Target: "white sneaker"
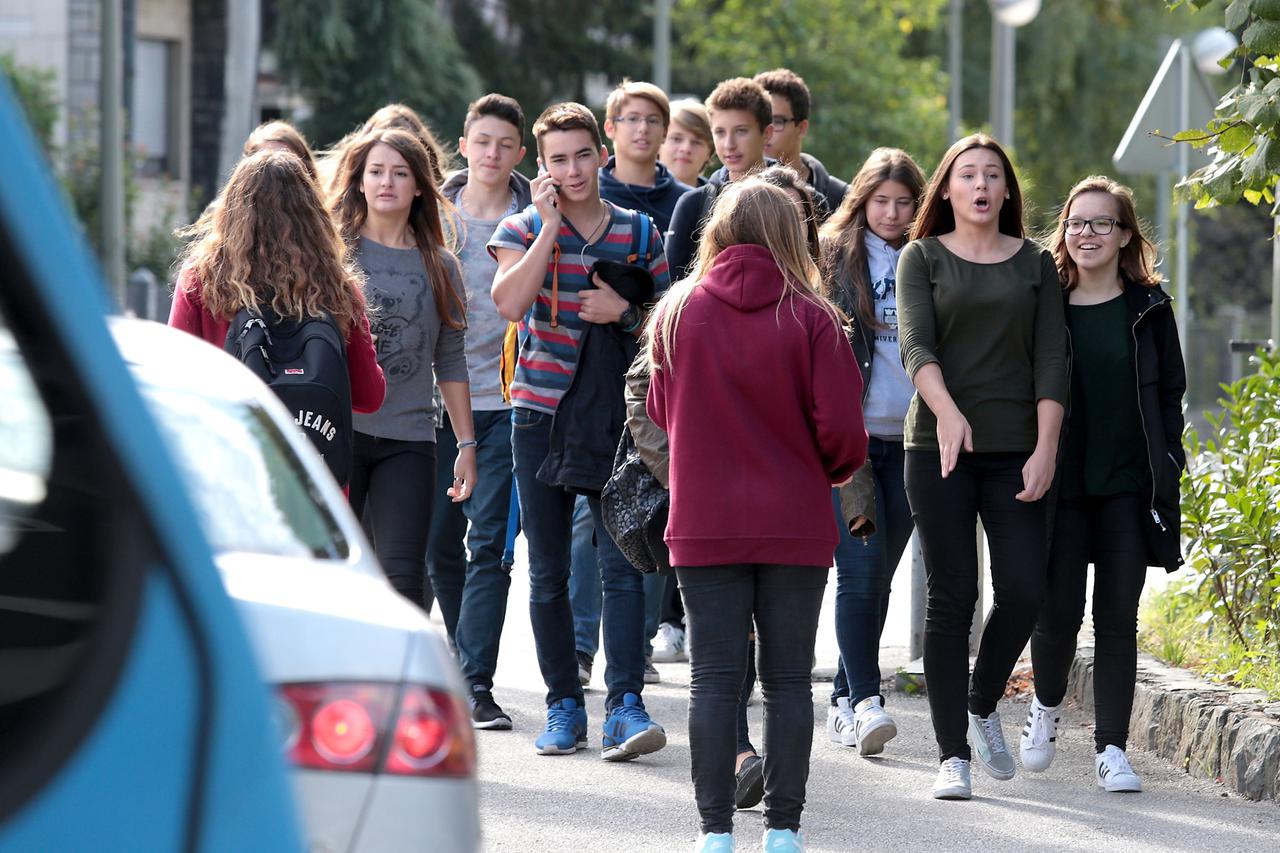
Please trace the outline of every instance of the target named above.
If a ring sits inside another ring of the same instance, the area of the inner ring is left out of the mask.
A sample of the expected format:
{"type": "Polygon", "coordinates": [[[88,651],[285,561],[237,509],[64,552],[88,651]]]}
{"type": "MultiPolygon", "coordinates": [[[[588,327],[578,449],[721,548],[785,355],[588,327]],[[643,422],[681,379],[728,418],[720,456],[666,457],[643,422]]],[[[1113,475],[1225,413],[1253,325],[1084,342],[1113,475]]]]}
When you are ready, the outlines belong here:
{"type": "Polygon", "coordinates": [[[827,728],[828,736],[831,741],[847,747],[853,747],[858,746],[856,717],[847,697],[838,697],[836,705],[828,707],[827,728]]]}
{"type": "Polygon", "coordinates": [[[805,838],[802,832],[786,829],[776,829],[770,828],[765,831],[762,841],[764,853],[804,853],[805,838]]]}
{"type": "Polygon", "coordinates": [[[679,627],[670,623],[664,622],[659,625],[658,630],[652,640],[652,659],[656,662],[679,662],[689,660],[685,651],[685,631],[679,627]]]}
{"type": "Polygon", "coordinates": [[[969,800],[972,796],[970,761],[956,757],[952,757],[943,762],[940,766],[932,791],[932,796],[937,799],[960,800],[969,800]]]}
{"type": "Polygon", "coordinates": [[[1140,778],[1132,768],[1124,751],[1113,745],[1108,745],[1102,753],[1098,753],[1095,758],[1096,782],[1108,792],[1142,792],[1142,786],[1140,778]]]}
{"type": "Polygon", "coordinates": [[[986,773],[997,780],[1006,781],[1012,779],[1016,773],[1016,765],[1007,747],[1002,731],[1000,717],[998,711],[994,711],[988,716],[983,718],[968,712],[969,733],[973,741],[973,756],[986,773]]]}
{"type": "Polygon", "coordinates": [[[1048,769],[1053,762],[1056,752],[1056,737],[1061,717],[1060,706],[1048,707],[1041,704],[1038,698],[1033,698],[1020,740],[1020,756],[1023,769],[1034,772],[1041,772],[1048,769]]]}
{"type": "Polygon", "coordinates": [[[855,730],[855,738],[860,754],[864,756],[877,755],[883,752],[885,744],[897,735],[896,721],[884,710],[882,697],[875,695],[862,700],[854,706],[855,730]]]}

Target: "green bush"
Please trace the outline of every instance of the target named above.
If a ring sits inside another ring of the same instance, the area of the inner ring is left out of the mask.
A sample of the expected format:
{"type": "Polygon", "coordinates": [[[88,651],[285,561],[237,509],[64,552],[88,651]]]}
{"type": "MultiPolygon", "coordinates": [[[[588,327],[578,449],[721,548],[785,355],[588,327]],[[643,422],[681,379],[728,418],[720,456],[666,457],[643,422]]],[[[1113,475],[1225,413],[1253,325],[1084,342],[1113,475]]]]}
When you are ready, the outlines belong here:
{"type": "Polygon", "coordinates": [[[1275,661],[1280,655],[1280,354],[1260,351],[1251,360],[1258,371],[1223,388],[1220,412],[1206,414],[1214,434],[1202,442],[1195,428],[1188,427],[1185,438],[1189,468],[1182,481],[1183,534],[1186,539],[1188,564],[1194,574],[1178,592],[1193,613],[1212,634],[1217,632],[1239,660],[1252,660],[1259,656],[1275,661]]]}
{"type": "Polygon", "coordinates": [[[0,73],[9,81],[30,125],[48,156],[52,156],[53,146],[53,133],[59,114],[59,105],[56,93],[56,79],[53,71],[20,65],[11,54],[0,54],[0,73]]]}

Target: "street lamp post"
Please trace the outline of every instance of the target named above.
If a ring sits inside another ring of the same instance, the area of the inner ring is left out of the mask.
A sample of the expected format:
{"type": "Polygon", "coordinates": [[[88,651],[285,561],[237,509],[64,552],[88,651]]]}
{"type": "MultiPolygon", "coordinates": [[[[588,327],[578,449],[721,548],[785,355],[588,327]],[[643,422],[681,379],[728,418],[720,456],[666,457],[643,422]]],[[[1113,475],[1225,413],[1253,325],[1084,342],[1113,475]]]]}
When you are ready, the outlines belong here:
{"type": "Polygon", "coordinates": [[[992,15],[992,58],[990,92],[990,117],[993,135],[1002,145],[1013,147],[1014,119],[1016,48],[1015,29],[1030,23],[1039,14],[1042,0],[988,0],[992,15]]]}

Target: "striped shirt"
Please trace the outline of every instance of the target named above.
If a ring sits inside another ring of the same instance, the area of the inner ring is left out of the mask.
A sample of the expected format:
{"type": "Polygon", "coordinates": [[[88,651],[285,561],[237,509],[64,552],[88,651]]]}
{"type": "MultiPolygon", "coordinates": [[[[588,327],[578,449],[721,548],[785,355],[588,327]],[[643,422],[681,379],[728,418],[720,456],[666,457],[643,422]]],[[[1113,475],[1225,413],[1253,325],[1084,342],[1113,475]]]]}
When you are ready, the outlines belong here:
{"type": "MultiPolygon", "coordinates": [[[[512,406],[553,414],[569,387],[577,365],[581,337],[589,324],[580,318],[580,291],[595,288],[589,281],[589,272],[596,259],[627,263],[641,214],[606,202],[611,210],[611,222],[604,234],[589,245],[567,219],[562,219],[557,242],[561,252],[559,263],[559,325],[553,328],[551,324],[552,279],[550,264],[541,289],[521,325],[522,343],[511,389],[512,406]]],[[[491,254],[502,248],[525,252],[535,239],[530,236],[533,207],[504,218],[487,245],[491,254]]],[[[664,292],[670,283],[667,263],[658,229],[650,221],[648,246],[641,248],[636,264],[647,265],[655,280],[658,294],[664,292]]]]}

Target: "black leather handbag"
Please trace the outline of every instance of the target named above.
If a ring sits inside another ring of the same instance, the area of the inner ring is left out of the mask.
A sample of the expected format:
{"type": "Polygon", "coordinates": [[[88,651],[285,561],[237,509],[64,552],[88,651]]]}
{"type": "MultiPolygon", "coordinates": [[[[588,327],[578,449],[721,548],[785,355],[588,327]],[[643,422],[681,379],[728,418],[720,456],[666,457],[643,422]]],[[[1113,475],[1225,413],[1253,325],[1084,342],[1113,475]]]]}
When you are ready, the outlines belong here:
{"type": "Polygon", "coordinates": [[[662,487],[640,457],[629,429],[624,429],[615,457],[613,471],[601,494],[601,508],[604,525],[628,561],[642,572],[667,574],[671,572],[669,551],[663,538],[668,518],[670,499],[669,491],[662,487]]]}

